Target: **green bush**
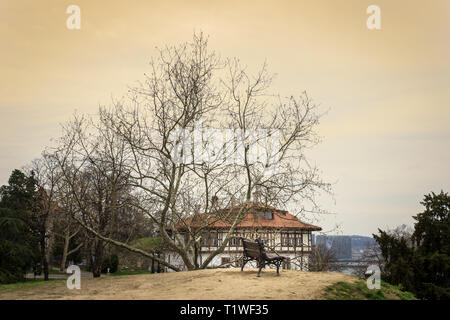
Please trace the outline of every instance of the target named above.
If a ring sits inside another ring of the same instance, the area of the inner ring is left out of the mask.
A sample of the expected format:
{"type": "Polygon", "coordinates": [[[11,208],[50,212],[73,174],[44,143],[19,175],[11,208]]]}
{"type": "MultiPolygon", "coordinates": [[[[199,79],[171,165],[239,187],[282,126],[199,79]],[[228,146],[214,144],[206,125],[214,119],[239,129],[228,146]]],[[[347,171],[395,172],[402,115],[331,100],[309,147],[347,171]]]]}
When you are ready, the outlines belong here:
{"type": "Polygon", "coordinates": [[[103,259],[102,266],[102,273],[107,273],[108,271],[108,267],[110,273],[114,273],[118,270],[119,260],[117,254],[113,254],[109,256],[108,256],[103,259]]]}

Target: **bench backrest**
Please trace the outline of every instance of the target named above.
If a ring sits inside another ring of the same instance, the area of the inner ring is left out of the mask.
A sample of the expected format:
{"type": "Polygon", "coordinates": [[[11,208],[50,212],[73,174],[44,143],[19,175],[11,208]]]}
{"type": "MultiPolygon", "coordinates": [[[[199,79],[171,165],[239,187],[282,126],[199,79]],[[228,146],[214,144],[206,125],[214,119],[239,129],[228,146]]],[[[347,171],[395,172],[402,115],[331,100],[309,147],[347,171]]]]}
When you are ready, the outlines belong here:
{"type": "Polygon", "coordinates": [[[242,238],[241,239],[243,246],[244,254],[249,257],[254,259],[258,259],[265,256],[264,246],[263,243],[259,240],[253,241],[242,238]]]}

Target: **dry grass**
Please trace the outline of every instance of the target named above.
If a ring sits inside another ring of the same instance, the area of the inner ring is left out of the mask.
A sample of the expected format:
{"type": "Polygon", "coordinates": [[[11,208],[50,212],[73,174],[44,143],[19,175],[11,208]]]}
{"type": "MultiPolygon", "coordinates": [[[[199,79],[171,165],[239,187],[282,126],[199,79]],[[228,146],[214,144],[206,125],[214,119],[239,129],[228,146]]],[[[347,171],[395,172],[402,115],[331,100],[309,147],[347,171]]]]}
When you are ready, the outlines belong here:
{"type": "Polygon", "coordinates": [[[281,276],[276,276],[276,271],[268,269],[264,270],[260,278],[256,277],[256,269],[245,269],[243,273],[236,269],[210,269],[185,272],[123,276],[92,279],[81,279],[81,290],[68,290],[64,280],[30,286],[23,286],[13,289],[0,286],[0,299],[138,299],[194,299],[205,299],[209,300],[224,299],[238,300],[243,299],[278,299],[282,300],[303,299],[322,299],[325,288],[337,282],[345,282],[354,283],[356,278],[348,275],[333,273],[322,273],[285,270],[280,271],[281,276]]]}

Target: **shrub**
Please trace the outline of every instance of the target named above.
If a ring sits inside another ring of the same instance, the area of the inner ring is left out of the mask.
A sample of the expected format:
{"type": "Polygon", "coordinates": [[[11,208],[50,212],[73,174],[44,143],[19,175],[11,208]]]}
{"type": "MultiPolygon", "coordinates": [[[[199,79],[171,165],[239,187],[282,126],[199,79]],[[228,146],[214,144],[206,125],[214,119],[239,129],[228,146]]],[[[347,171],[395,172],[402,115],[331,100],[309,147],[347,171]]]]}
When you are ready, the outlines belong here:
{"type": "Polygon", "coordinates": [[[118,270],[119,260],[117,254],[113,254],[109,256],[108,256],[103,259],[102,266],[102,273],[107,273],[108,271],[108,267],[110,273],[114,273],[118,270]]]}

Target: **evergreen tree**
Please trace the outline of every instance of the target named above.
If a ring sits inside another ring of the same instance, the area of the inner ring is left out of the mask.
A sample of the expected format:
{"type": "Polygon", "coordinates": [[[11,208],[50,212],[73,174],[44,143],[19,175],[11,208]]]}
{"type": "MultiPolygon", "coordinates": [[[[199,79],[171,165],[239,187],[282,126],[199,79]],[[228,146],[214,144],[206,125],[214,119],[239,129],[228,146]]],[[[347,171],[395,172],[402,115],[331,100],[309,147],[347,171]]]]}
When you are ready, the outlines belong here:
{"type": "Polygon", "coordinates": [[[0,208],[0,283],[9,283],[23,280],[27,271],[32,265],[38,253],[34,250],[33,239],[30,234],[28,226],[25,222],[19,215],[17,211],[5,208],[0,208]]]}
{"type": "Polygon", "coordinates": [[[26,272],[33,264],[39,256],[37,249],[37,240],[32,231],[29,222],[30,215],[33,205],[35,189],[36,184],[33,177],[28,177],[19,170],[14,170],[9,179],[9,185],[0,187],[0,283],[8,283],[23,280],[26,272]]]}
{"type": "Polygon", "coordinates": [[[425,196],[422,204],[425,208],[424,212],[413,217],[416,221],[413,233],[410,238],[401,234],[391,234],[379,229],[379,235],[373,235],[380,247],[384,261],[384,265],[382,277],[388,282],[396,285],[401,284],[405,289],[414,293],[418,297],[424,299],[450,299],[450,219],[449,215],[450,203],[450,196],[442,191],[438,194],[432,193],[425,196]]]}
{"type": "Polygon", "coordinates": [[[414,291],[415,286],[414,283],[414,274],[412,266],[414,257],[414,251],[412,247],[410,247],[407,237],[403,235],[400,236],[383,231],[379,229],[379,235],[373,235],[379,246],[384,260],[383,272],[382,276],[386,282],[396,285],[402,284],[405,289],[409,291],[414,291]]]}
{"type": "Polygon", "coordinates": [[[425,211],[413,217],[416,221],[413,236],[414,243],[416,248],[416,259],[415,263],[417,278],[417,292],[418,296],[432,299],[450,299],[450,214],[450,196],[442,191],[440,194],[431,193],[425,196],[424,201],[420,203],[425,206],[425,211]]]}
{"type": "Polygon", "coordinates": [[[7,208],[20,211],[22,213],[26,213],[26,211],[30,211],[33,206],[34,198],[37,187],[37,183],[34,178],[33,174],[28,178],[22,171],[15,169],[12,173],[8,181],[8,185],[0,187],[0,207],[7,208]]]}

